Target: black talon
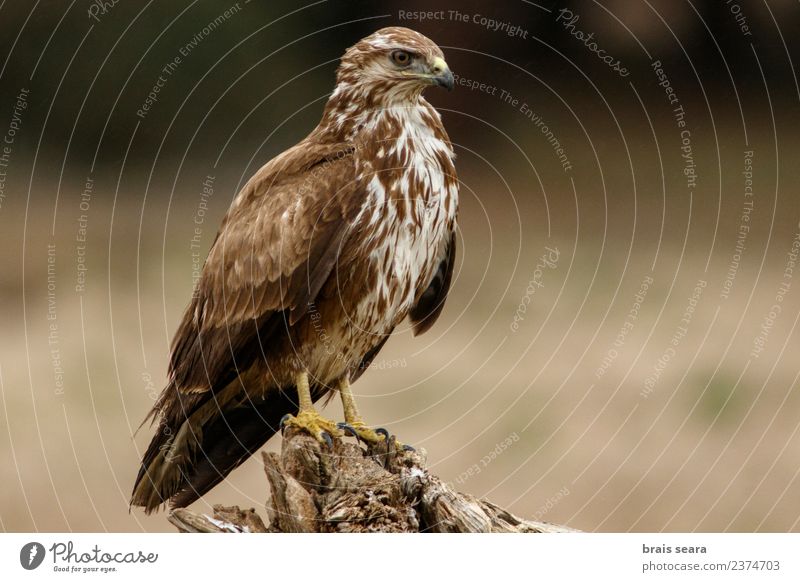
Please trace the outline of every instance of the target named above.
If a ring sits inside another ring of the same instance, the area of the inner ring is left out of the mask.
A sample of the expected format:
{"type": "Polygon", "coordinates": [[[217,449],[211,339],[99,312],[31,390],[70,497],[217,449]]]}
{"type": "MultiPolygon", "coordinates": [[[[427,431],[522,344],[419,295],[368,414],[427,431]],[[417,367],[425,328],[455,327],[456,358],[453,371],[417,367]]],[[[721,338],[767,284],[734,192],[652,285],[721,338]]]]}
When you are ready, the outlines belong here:
{"type": "Polygon", "coordinates": [[[330,449],[333,449],[334,444],[331,436],[328,432],[322,431],[321,436],[326,443],[330,449]]]}
{"type": "Polygon", "coordinates": [[[283,434],[285,427],[286,422],[293,416],[290,414],[285,414],[281,419],[279,423],[279,427],[281,432],[281,434],[283,434]]]}
{"type": "Polygon", "coordinates": [[[345,422],[337,423],[337,428],[341,429],[348,433],[352,436],[358,438],[358,434],[353,426],[345,422]]]}
{"type": "Polygon", "coordinates": [[[410,445],[404,444],[402,447],[403,450],[406,451],[412,452],[416,452],[416,449],[410,445]]]}
{"type": "Polygon", "coordinates": [[[374,432],[383,436],[385,440],[389,440],[390,436],[389,432],[384,428],[376,428],[374,432]]]}

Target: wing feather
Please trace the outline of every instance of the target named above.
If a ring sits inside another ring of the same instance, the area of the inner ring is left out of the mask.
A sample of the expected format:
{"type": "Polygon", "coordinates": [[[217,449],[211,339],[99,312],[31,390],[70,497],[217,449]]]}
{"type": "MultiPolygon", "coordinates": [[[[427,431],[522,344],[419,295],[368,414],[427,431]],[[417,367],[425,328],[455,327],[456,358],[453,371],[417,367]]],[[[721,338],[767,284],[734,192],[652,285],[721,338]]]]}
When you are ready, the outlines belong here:
{"type": "Polygon", "coordinates": [[[288,150],[261,169],[238,194],[225,218],[205,263],[192,300],[175,335],[169,369],[170,383],[180,391],[198,393],[226,385],[269,346],[262,345],[279,325],[292,325],[303,316],[332,271],[348,236],[350,224],[364,202],[364,196],[355,183],[352,149],[345,144],[304,144],[288,150]]]}
{"type": "Polygon", "coordinates": [[[412,330],[415,337],[427,331],[436,321],[440,315],[449,291],[455,262],[456,244],[456,234],[453,230],[445,245],[443,256],[430,284],[420,295],[409,313],[409,317],[413,325],[412,330]]]}

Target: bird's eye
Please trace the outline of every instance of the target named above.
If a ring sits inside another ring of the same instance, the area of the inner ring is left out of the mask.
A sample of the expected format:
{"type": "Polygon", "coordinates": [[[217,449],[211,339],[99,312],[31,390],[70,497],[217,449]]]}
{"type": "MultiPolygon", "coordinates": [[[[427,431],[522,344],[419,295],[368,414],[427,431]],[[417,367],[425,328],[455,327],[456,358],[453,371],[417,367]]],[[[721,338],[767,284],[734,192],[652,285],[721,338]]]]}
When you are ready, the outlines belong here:
{"type": "Polygon", "coordinates": [[[403,67],[408,66],[411,62],[412,58],[411,54],[405,51],[401,50],[396,50],[391,53],[391,59],[393,63],[399,66],[403,67]]]}

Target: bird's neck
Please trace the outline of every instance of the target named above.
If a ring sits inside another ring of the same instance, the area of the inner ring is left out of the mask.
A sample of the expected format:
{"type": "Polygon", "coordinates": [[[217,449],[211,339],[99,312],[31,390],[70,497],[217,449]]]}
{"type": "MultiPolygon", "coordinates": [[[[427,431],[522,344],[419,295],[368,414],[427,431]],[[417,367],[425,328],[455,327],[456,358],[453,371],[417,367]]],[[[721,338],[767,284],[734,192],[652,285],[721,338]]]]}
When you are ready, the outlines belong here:
{"type": "Polygon", "coordinates": [[[392,90],[388,87],[377,87],[358,85],[354,86],[340,83],[328,99],[317,132],[323,132],[328,138],[338,141],[352,143],[365,131],[371,131],[375,126],[377,121],[392,111],[409,110],[416,108],[425,108],[427,103],[421,95],[421,90],[412,92],[392,90]]]}

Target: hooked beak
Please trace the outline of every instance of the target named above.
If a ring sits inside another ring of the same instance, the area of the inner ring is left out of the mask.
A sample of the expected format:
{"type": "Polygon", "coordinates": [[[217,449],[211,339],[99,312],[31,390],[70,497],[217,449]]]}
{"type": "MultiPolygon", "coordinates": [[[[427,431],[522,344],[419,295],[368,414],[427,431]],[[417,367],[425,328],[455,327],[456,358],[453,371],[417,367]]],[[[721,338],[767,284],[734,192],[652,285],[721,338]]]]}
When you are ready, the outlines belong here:
{"type": "Polygon", "coordinates": [[[445,88],[450,92],[454,87],[454,77],[447,64],[442,58],[437,57],[434,61],[431,71],[432,71],[432,80],[437,85],[445,88]]]}

